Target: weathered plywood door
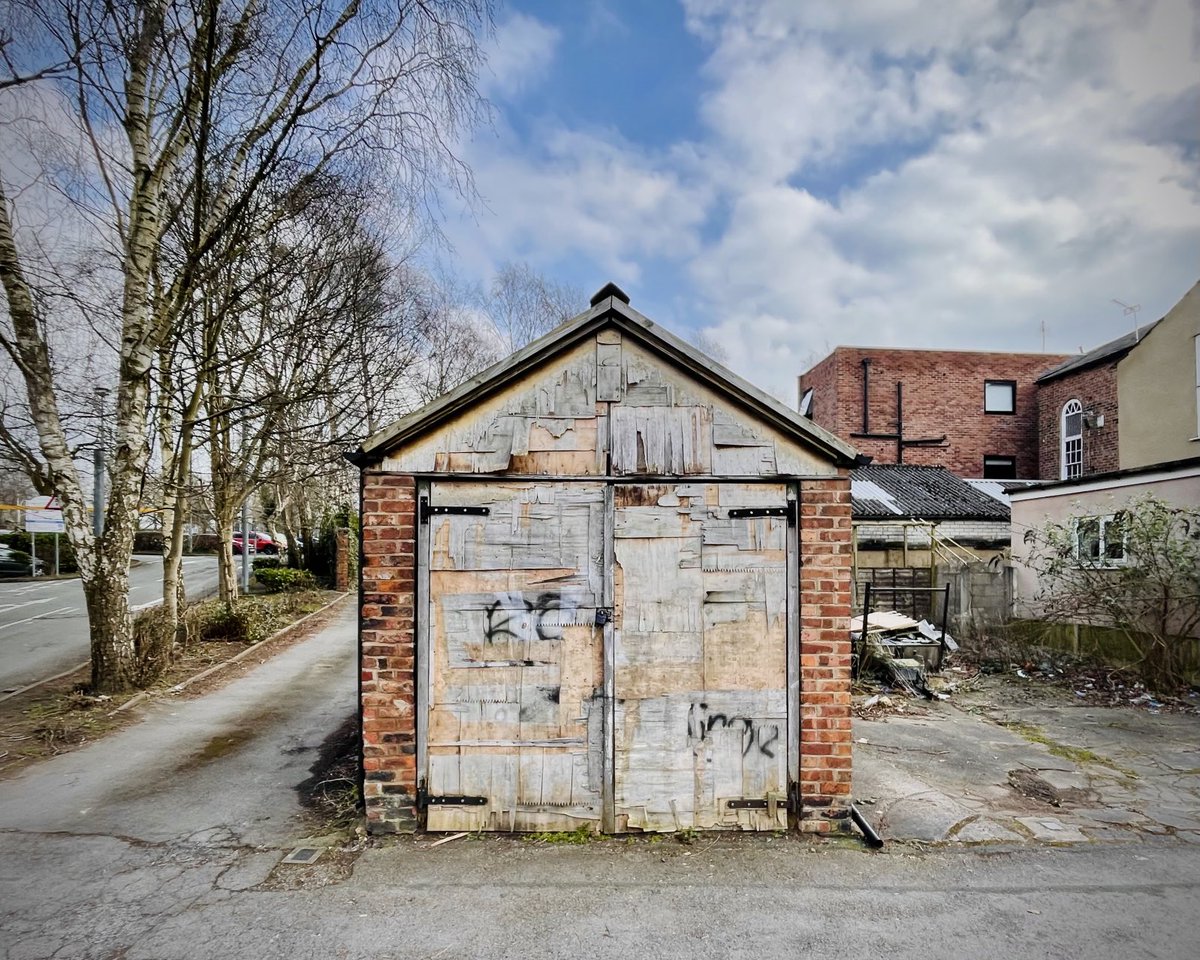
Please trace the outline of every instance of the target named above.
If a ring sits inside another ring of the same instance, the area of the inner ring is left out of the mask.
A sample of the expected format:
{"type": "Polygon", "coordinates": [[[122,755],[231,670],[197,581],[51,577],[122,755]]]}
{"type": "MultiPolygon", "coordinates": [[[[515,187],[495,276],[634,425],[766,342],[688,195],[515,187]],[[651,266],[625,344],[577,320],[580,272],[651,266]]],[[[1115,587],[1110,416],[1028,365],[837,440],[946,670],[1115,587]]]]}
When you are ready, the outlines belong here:
{"type": "Polygon", "coordinates": [[[489,482],[485,483],[432,483],[428,489],[429,510],[421,529],[428,618],[423,635],[427,713],[421,738],[428,806],[427,825],[430,830],[569,830],[592,823],[599,830],[604,790],[603,630],[595,624],[603,596],[604,488],[600,483],[489,482]],[[467,508],[477,512],[437,512],[442,508],[467,508]]]}
{"type": "Polygon", "coordinates": [[[785,829],[789,743],[787,679],[788,617],[788,490],[783,484],[670,483],[655,485],[618,485],[614,490],[613,529],[614,828],[618,830],[741,829],[785,829]],[[776,515],[738,516],[745,512],[776,515]]]}

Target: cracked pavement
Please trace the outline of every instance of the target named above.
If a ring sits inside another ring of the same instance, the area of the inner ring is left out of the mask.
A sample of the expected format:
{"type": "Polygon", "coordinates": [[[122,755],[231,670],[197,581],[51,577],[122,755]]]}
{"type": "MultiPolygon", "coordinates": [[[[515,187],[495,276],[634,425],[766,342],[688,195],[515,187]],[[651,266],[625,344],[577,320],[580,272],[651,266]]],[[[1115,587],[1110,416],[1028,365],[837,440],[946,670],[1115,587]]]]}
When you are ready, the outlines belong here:
{"type": "Polygon", "coordinates": [[[867,815],[885,837],[928,842],[1010,843],[1028,841],[1045,843],[1134,842],[1160,837],[1187,844],[1200,844],[1200,716],[1073,704],[1047,690],[1044,702],[1007,702],[995,693],[927,704],[920,714],[855,721],[855,795],[867,815]]]}
{"type": "Polygon", "coordinates": [[[856,789],[880,798],[868,811],[894,836],[912,824],[939,824],[938,844],[894,842],[876,854],[850,839],[824,841],[794,836],[610,839],[578,846],[468,837],[435,847],[429,838],[401,839],[355,848],[328,847],[316,863],[298,868],[278,863],[314,826],[305,819],[297,794],[323,744],[354,709],[354,619],[349,606],[340,619],[230,684],[194,700],[163,700],[146,705],[143,722],[0,783],[0,956],[8,960],[200,960],[204,958],[349,958],[724,957],[964,957],[1190,957],[1200,926],[1194,907],[1200,887],[1198,847],[1190,842],[1196,718],[1143,727],[1137,716],[1067,718],[1030,712],[1006,718],[1051,728],[1056,739],[1103,753],[1140,776],[1135,783],[1111,767],[1081,769],[997,723],[950,708],[917,722],[867,724],[856,758],[856,789]],[[1025,763],[1093,805],[1036,809],[1006,784],[1007,771],[1025,763]],[[1089,843],[1039,843],[1017,819],[1053,816],[1085,833],[1089,843]],[[987,834],[992,819],[1011,832],[1011,841],[961,842],[987,834]],[[930,808],[935,817],[903,819],[930,808]]]}

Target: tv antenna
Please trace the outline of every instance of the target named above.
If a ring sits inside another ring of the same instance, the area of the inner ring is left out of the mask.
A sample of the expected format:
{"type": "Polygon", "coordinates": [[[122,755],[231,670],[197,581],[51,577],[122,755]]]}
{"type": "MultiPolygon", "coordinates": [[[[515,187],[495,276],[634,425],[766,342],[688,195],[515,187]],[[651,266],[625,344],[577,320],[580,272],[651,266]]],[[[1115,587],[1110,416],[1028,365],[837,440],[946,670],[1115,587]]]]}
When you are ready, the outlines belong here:
{"type": "Polygon", "coordinates": [[[1119,306],[1123,309],[1123,315],[1127,317],[1132,314],[1134,319],[1134,324],[1135,342],[1140,341],[1140,326],[1138,322],[1138,313],[1141,309],[1140,305],[1129,305],[1118,299],[1114,298],[1110,301],[1119,306]]]}

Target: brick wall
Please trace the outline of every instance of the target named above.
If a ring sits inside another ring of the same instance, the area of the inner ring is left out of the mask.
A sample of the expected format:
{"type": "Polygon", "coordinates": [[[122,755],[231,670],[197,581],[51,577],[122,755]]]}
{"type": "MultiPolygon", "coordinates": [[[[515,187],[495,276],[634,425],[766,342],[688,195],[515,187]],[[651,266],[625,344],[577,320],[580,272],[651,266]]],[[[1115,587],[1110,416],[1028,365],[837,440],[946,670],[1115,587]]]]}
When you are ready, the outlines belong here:
{"type": "Polygon", "coordinates": [[[1061,355],[840,347],[799,379],[800,391],[814,386],[813,421],[846,439],[879,463],[897,463],[896,441],[863,439],[862,405],[863,359],[870,359],[869,433],[894,433],[896,429],[896,382],[903,383],[904,436],[909,439],[947,436],[946,447],[909,447],[904,450],[904,463],[944,466],[963,477],[981,477],[985,455],[1015,456],[1017,478],[1032,479],[1039,477],[1038,420],[1035,379],[1067,357],[1061,355]],[[984,413],[984,385],[987,380],[1016,380],[1016,411],[1013,415],[984,413]]]}
{"type": "Polygon", "coordinates": [[[851,500],[848,474],[836,479],[803,481],[800,494],[800,601],[801,605],[800,672],[800,829],[811,832],[826,832],[844,826],[851,798],[851,767],[850,658],[849,619],[851,612],[851,500]]]}
{"type": "Polygon", "coordinates": [[[1119,469],[1117,379],[1117,365],[1114,361],[1067,375],[1040,385],[1038,400],[1039,434],[1039,478],[1045,480],[1060,480],[1061,430],[1062,407],[1071,399],[1078,399],[1086,412],[1104,416],[1104,427],[1089,427],[1085,424],[1083,431],[1083,476],[1119,469]]]}
{"type": "Polygon", "coordinates": [[[414,611],[416,496],[412,477],[369,471],[363,477],[363,536],[361,566],[361,686],[364,792],[368,828],[374,833],[413,830],[416,826],[415,646],[414,611]]]}
{"type": "MultiPolygon", "coordinates": [[[[804,374],[799,379],[798,401],[803,398],[804,392],[810,387],[814,389],[812,405],[809,412],[810,417],[814,422],[831,430],[838,431],[828,425],[840,423],[839,413],[840,409],[838,389],[837,390],[840,355],[835,351],[804,374]]],[[[842,432],[843,438],[848,435],[842,432]]]]}

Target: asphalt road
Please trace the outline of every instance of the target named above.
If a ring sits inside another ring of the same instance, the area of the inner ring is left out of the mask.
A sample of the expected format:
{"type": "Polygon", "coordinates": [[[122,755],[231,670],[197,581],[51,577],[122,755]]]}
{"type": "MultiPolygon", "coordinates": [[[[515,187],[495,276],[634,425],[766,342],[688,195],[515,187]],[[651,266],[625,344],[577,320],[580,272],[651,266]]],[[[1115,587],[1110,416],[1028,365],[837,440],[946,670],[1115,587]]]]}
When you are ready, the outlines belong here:
{"type": "Polygon", "coordinates": [[[322,744],[354,710],[354,608],[347,606],[338,622],[202,699],[153,703],[142,723],[84,749],[52,759],[0,785],[0,958],[63,957],[85,960],[177,960],[303,958],[690,958],[961,958],[1132,960],[1193,957],[1200,932],[1200,847],[1168,836],[1060,848],[1048,845],[890,845],[873,854],[854,841],[822,842],[799,838],[612,840],[576,846],[510,840],[461,838],[433,848],[430,838],[405,839],[364,850],[352,864],[331,849],[307,868],[278,864],[282,855],[314,828],[301,819],[296,787],[309,776],[322,744]]]}
{"type": "MultiPolygon", "coordinates": [[[[0,580],[0,693],[27,685],[75,666],[89,657],[89,632],[81,583],[77,579],[63,580],[38,579],[25,581],[0,580]]],[[[147,556],[130,570],[130,602],[135,608],[153,603],[161,597],[162,570],[160,560],[147,556]]],[[[201,596],[215,588],[217,580],[217,560],[215,556],[184,558],[185,583],[191,596],[201,596]]]]}

